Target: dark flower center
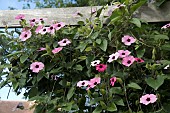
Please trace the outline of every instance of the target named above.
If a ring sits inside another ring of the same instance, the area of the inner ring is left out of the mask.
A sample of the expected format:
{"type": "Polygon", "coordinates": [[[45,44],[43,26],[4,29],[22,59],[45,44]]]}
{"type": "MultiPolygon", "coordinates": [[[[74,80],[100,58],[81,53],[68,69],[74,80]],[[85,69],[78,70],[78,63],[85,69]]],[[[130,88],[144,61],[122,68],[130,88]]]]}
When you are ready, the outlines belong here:
{"type": "Polygon", "coordinates": [[[114,78],[113,80],[112,78],[112,82],[115,82],[114,78]]]}
{"type": "Polygon", "coordinates": [[[136,60],[139,62],[141,62],[141,59],[136,60]]]}
{"type": "Polygon", "coordinates": [[[95,82],[94,85],[97,85],[97,82],[95,82]]]}
{"type": "Polygon", "coordinates": [[[47,29],[43,29],[44,33],[46,30],[47,29]]]}
{"type": "Polygon", "coordinates": [[[129,60],[126,62],[129,64],[132,62],[129,60]]]}
{"type": "Polygon", "coordinates": [[[61,27],[61,24],[56,25],[59,27],[61,27]]]}
{"type": "Polygon", "coordinates": [[[127,42],[130,42],[132,40],[128,39],[127,38],[127,42]]]}
{"type": "Polygon", "coordinates": [[[102,64],[101,66],[100,64],[99,68],[103,68],[102,64]]]}
{"type": "Polygon", "coordinates": [[[51,30],[54,28],[51,26],[50,29],[51,30]]]}
{"type": "Polygon", "coordinates": [[[27,35],[27,34],[25,34],[24,36],[26,39],[27,35]]]}
{"type": "Polygon", "coordinates": [[[64,40],[63,43],[66,43],[66,40],[64,40]]]}
{"type": "Polygon", "coordinates": [[[125,55],[125,53],[122,53],[122,55],[125,55]]]}
{"type": "Polygon", "coordinates": [[[32,19],[32,22],[35,22],[35,19],[32,19]]]}
{"type": "Polygon", "coordinates": [[[115,56],[113,56],[112,59],[115,59],[115,56]]]}
{"type": "Polygon", "coordinates": [[[150,101],[150,98],[147,98],[146,101],[150,101]]]}
{"type": "Polygon", "coordinates": [[[85,85],[85,82],[82,82],[82,85],[85,85]]]}
{"type": "Polygon", "coordinates": [[[39,65],[36,65],[35,68],[39,68],[39,65]]]}

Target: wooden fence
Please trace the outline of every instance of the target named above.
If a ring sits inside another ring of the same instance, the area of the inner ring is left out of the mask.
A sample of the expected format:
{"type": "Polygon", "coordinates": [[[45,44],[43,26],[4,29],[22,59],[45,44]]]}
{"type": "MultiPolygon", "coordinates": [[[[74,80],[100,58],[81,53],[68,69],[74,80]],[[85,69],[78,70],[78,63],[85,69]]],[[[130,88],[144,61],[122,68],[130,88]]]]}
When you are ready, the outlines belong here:
{"type": "MultiPolygon", "coordinates": [[[[92,7],[79,7],[61,8],[50,8],[40,9],[22,10],[1,10],[0,13],[0,26],[1,28],[6,26],[7,25],[9,27],[20,27],[18,20],[16,20],[14,19],[16,15],[21,14],[25,14],[26,16],[26,20],[28,20],[34,18],[48,18],[47,23],[48,24],[50,24],[51,20],[55,20],[64,22],[68,25],[76,25],[78,20],[84,20],[89,17],[92,9],[97,9],[102,8],[99,6],[96,6],[92,7]],[[77,12],[79,12],[83,14],[84,16],[82,17],[73,15],[77,12]]],[[[145,20],[148,22],[163,22],[170,21],[170,1],[160,8],[155,7],[154,5],[150,4],[146,6],[142,6],[134,15],[134,16],[145,20]]],[[[106,11],[102,14],[106,14],[107,16],[107,11],[106,11]]],[[[113,7],[109,6],[108,10],[112,8],[113,7]]]]}

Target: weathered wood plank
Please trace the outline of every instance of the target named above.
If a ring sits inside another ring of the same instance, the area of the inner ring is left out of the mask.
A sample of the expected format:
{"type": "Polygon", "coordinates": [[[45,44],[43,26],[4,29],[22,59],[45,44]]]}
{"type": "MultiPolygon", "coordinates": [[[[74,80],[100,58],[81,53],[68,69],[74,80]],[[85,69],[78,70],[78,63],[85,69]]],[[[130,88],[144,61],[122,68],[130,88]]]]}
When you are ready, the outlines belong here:
{"type": "MultiPolygon", "coordinates": [[[[48,24],[50,24],[52,20],[55,20],[64,22],[68,25],[76,25],[78,20],[85,20],[85,18],[89,18],[92,9],[97,9],[101,8],[101,6],[98,6],[94,7],[80,7],[62,8],[51,8],[41,9],[23,10],[1,10],[0,13],[0,27],[5,27],[6,25],[9,27],[18,27],[20,26],[17,20],[14,19],[16,15],[21,14],[25,14],[26,16],[26,20],[28,20],[34,18],[48,18],[47,23],[48,24]],[[77,12],[79,12],[83,14],[84,16],[82,17],[73,15],[77,12]]],[[[170,2],[167,2],[163,7],[159,8],[157,8],[152,5],[144,6],[139,9],[136,13],[135,16],[145,20],[148,22],[157,22],[170,21],[170,2]]],[[[107,11],[105,11],[104,14],[107,15],[107,11]]],[[[111,7],[108,8],[111,9],[111,7]]]]}

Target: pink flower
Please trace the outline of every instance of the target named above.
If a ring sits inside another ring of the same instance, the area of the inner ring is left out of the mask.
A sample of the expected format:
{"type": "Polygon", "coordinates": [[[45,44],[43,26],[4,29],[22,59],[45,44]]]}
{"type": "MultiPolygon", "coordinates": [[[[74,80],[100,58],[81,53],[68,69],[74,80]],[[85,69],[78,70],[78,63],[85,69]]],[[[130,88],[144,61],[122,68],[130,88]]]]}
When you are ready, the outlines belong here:
{"type": "Polygon", "coordinates": [[[109,56],[108,62],[110,63],[111,62],[118,59],[119,57],[119,53],[117,52],[115,53],[114,53],[110,55],[109,56]]]}
{"type": "Polygon", "coordinates": [[[21,39],[21,41],[25,41],[29,38],[30,38],[32,34],[30,30],[26,30],[28,31],[23,31],[20,35],[19,39],[21,39]]]}
{"type": "Polygon", "coordinates": [[[36,31],[35,29],[36,34],[40,33],[43,28],[43,25],[39,25],[36,29],[36,31]]]}
{"type": "Polygon", "coordinates": [[[47,32],[51,33],[49,34],[54,34],[55,32],[55,25],[51,25],[51,26],[47,28],[47,32]]]}
{"type": "Polygon", "coordinates": [[[37,73],[44,68],[44,64],[41,62],[35,62],[31,64],[30,67],[30,68],[32,71],[33,72],[37,73]]]}
{"type": "Polygon", "coordinates": [[[65,26],[65,23],[61,22],[55,24],[55,29],[58,30],[65,26]]]}
{"type": "Polygon", "coordinates": [[[130,55],[131,52],[127,50],[118,50],[119,56],[121,58],[123,58],[129,55],[130,55]]]}
{"type": "Polygon", "coordinates": [[[145,104],[143,105],[148,105],[148,104],[156,102],[157,98],[156,95],[152,94],[147,94],[143,96],[140,98],[140,103],[145,104]]]}
{"type": "Polygon", "coordinates": [[[68,39],[64,39],[60,41],[57,43],[61,46],[65,46],[70,44],[71,43],[68,39]]]}
{"type": "Polygon", "coordinates": [[[101,78],[100,77],[96,77],[92,79],[91,78],[88,84],[88,86],[86,90],[91,89],[89,88],[94,88],[95,86],[101,82],[101,78]]]}
{"type": "Polygon", "coordinates": [[[98,72],[104,72],[106,70],[107,66],[108,65],[103,64],[100,64],[96,65],[96,70],[98,70],[98,72]]]}
{"type": "Polygon", "coordinates": [[[47,27],[44,27],[38,32],[43,35],[47,33],[47,27]]]}
{"type": "Polygon", "coordinates": [[[143,59],[139,58],[135,58],[135,62],[136,61],[139,63],[143,63],[145,61],[143,59]]]}
{"type": "Polygon", "coordinates": [[[25,15],[24,14],[20,14],[16,16],[15,19],[17,20],[21,20],[25,18],[25,15]]]}
{"type": "Polygon", "coordinates": [[[33,26],[40,21],[35,18],[32,19],[28,21],[30,21],[30,25],[33,26]]]}
{"type": "Polygon", "coordinates": [[[133,64],[133,63],[135,60],[136,59],[132,56],[126,56],[128,57],[124,57],[122,61],[122,64],[128,67],[133,64]]]}
{"type": "Polygon", "coordinates": [[[160,28],[162,29],[166,29],[170,27],[170,23],[167,24],[160,28]]]}
{"type": "Polygon", "coordinates": [[[100,60],[96,60],[91,62],[91,66],[95,66],[99,64],[100,64],[100,60]]]}
{"type": "Polygon", "coordinates": [[[53,55],[54,54],[58,53],[59,52],[63,49],[63,47],[59,47],[52,50],[53,55]]]}
{"type": "Polygon", "coordinates": [[[129,46],[130,45],[136,41],[136,39],[128,35],[124,35],[126,36],[122,37],[122,41],[125,45],[129,46]]]}
{"type": "Polygon", "coordinates": [[[84,87],[88,85],[89,83],[89,81],[85,80],[81,81],[80,80],[77,84],[77,87],[84,87]]]}
{"type": "Polygon", "coordinates": [[[38,51],[43,51],[47,49],[42,47],[37,50],[38,51]]]}
{"type": "Polygon", "coordinates": [[[111,79],[110,77],[110,82],[111,86],[115,86],[114,85],[116,81],[116,77],[112,77],[111,79]]]}

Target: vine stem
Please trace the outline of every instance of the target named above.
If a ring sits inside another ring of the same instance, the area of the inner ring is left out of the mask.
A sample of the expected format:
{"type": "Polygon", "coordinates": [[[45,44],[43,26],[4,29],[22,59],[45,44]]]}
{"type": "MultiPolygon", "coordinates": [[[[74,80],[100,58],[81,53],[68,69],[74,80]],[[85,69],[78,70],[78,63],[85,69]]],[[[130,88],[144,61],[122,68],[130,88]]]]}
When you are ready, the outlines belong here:
{"type": "Polygon", "coordinates": [[[129,110],[130,113],[132,113],[132,111],[129,104],[126,91],[125,82],[123,85],[124,91],[125,95],[124,93],[126,101],[126,102],[128,106],[129,110]]]}

